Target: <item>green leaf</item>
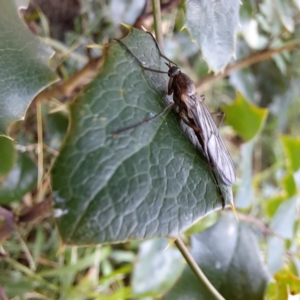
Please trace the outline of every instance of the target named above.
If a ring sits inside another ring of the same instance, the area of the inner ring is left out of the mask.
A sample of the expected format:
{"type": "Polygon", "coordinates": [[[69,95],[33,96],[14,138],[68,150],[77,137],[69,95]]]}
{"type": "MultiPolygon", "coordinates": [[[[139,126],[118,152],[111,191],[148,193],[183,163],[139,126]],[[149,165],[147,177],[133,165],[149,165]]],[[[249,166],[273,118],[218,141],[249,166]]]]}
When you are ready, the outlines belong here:
{"type": "Polygon", "coordinates": [[[294,226],[297,216],[297,196],[296,196],[291,199],[284,202],[280,205],[271,221],[270,226],[270,227],[273,231],[273,232],[282,237],[288,239],[292,239],[294,236],[294,226]]]}
{"type": "Polygon", "coordinates": [[[246,143],[245,143],[240,146],[241,152],[241,156],[240,166],[242,170],[241,184],[238,186],[238,190],[236,194],[235,200],[235,204],[237,208],[244,209],[250,206],[252,202],[255,198],[254,196],[253,185],[253,151],[256,141],[252,140],[246,143]]]}
{"type": "MultiPolygon", "coordinates": [[[[226,214],[220,219],[218,223],[201,233],[194,236],[191,241],[191,254],[209,280],[225,299],[233,300],[238,299],[248,300],[263,299],[264,292],[267,284],[268,278],[265,268],[262,262],[256,238],[249,226],[243,223],[238,223],[234,218],[232,214],[226,214]]],[[[171,300],[182,299],[196,300],[216,299],[209,293],[207,289],[196,277],[189,267],[187,266],[181,278],[170,292],[164,298],[164,300],[173,299],[171,300]]]]}
{"type": "Polygon", "coordinates": [[[275,274],[274,279],[270,284],[268,288],[267,294],[267,298],[265,299],[277,299],[281,300],[286,299],[292,300],[293,299],[295,300],[300,297],[296,296],[300,293],[300,278],[297,278],[291,271],[287,269],[284,269],[279,272],[275,274]],[[289,297],[289,295],[293,295],[293,297],[289,297]]]}
{"type": "Polygon", "coordinates": [[[31,101],[39,92],[57,79],[56,75],[48,68],[48,61],[53,52],[48,49],[37,37],[31,34],[19,17],[13,1],[4,0],[0,2],[0,88],[1,92],[0,97],[0,134],[6,134],[8,126],[13,122],[24,118],[25,113],[31,101]]]}
{"type": "Polygon", "coordinates": [[[160,294],[166,292],[174,284],[181,274],[185,265],[185,261],[179,251],[172,247],[166,248],[168,244],[168,240],[164,239],[156,239],[143,242],[140,246],[139,251],[138,259],[134,267],[134,270],[132,282],[132,287],[136,295],[150,292],[160,294]]]}
{"type": "Polygon", "coordinates": [[[63,141],[67,131],[68,125],[68,117],[66,113],[62,112],[49,113],[47,110],[43,116],[43,121],[45,130],[47,134],[44,139],[44,142],[48,144],[50,148],[58,150],[63,141]]]}
{"type": "Polygon", "coordinates": [[[185,236],[189,236],[200,232],[203,231],[208,228],[215,224],[219,219],[220,216],[218,212],[214,212],[204,218],[200,220],[192,226],[187,230],[184,232],[185,236]]]}
{"type": "Polygon", "coordinates": [[[15,162],[16,155],[14,146],[14,142],[10,139],[7,138],[3,136],[0,136],[0,175],[7,175],[13,167],[15,162]]]}
{"type": "Polygon", "coordinates": [[[240,91],[243,96],[249,101],[253,101],[254,97],[255,99],[256,85],[255,76],[251,73],[249,68],[244,68],[244,69],[231,72],[229,76],[231,85],[232,85],[239,91],[240,91]]]}
{"type": "Polygon", "coordinates": [[[267,216],[272,217],[274,216],[278,208],[286,199],[285,195],[281,194],[280,194],[271,198],[264,202],[265,210],[267,216]]]}
{"type": "Polygon", "coordinates": [[[296,172],[300,167],[300,154],[299,156],[300,150],[300,138],[296,138],[288,136],[281,136],[280,139],[283,146],[283,149],[287,158],[288,164],[289,169],[293,172],[296,172]]]}
{"type": "MultiPolygon", "coordinates": [[[[299,258],[295,257],[293,257],[292,260],[291,265],[292,263],[292,268],[294,269],[293,272],[293,274],[298,275],[296,276],[300,277],[300,262],[299,258]]],[[[297,248],[297,245],[296,246],[297,248]]]]}
{"type": "Polygon", "coordinates": [[[251,140],[253,138],[258,134],[262,127],[265,121],[268,111],[269,110],[265,109],[259,108],[247,102],[239,92],[235,101],[230,105],[223,106],[222,109],[226,115],[226,122],[233,127],[238,134],[247,141],[251,140]]]}
{"type": "Polygon", "coordinates": [[[37,168],[33,161],[25,154],[19,152],[18,156],[17,163],[4,181],[0,189],[0,204],[5,204],[9,203],[13,201],[20,201],[23,196],[28,192],[36,188],[37,178],[37,168]]]}
{"type": "Polygon", "coordinates": [[[240,6],[240,10],[239,14],[242,21],[248,20],[252,18],[253,14],[253,3],[252,3],[249,1],[245,1],[244,0],[243,5],[240,6]]]}
{"type": "Polygon", "coordinates": [[[256,17],[260,24],[261,28],[272,36],[278,35],[281,30],[282,30],[282,26],[278,20],[278,13],[274,5],[274,1],[272,0],[266,0],[259,4],[259,8],[260,12],[257,17],[256,17]]]}
{"type": "Polygon", "coordinates": [[[239,0],[228,0],[224,2],[216,1],[186,0],[186,26],[190,32],[193,38],[201,49],[204,57],[209,66],[214,72],[218,72],[224,69],[234,54],[235,48],[235,37],[239,21],[239,0]]]}
{"type": "Polygon", "coordinates": [[[283,259],[285,251],[285,244],[284,240],[275,236],[271,236],[268,238],[267,249],[267,265],[269,270],[271,274],[273,274],[283,268],[283,259]]]}
{"type": "Polygon", "coordinates": [[[293,196],[297,194],[297,188],[295,180],[293,174],[289,173],[285,173],[287,174],[282,178],[281,183],[282,186],[287,195],[287,198],[291,198],[293,196]]]}
{"type": "MultiPolygon", "coordinates": [[[[64,144],[52,170],[52,183],[58,227],[63,241],[71,243],[94,243],[113,242],[154,237],[177,236],[206,214],[221,208],[221,201],[211,171],[202,155],[190,142],[181,129],[177,114],[170,112],[153,121],[113,137],[111,133],[150,117],[162,111],[164,107],[163,99],[167,91],[168,75],[141,70],[140,64],[116,41],[107,51],[105,60],[101,73],[80,95],[70,106],[70,127],[64,144]]],[[[165,60],[159,57],[157,49],[150,35],[141,31],[132,29],[131,33],[123,40],[145,65],[166,70],[165,60]]],[[[226,203],[232,203],[231,188],[221,185],[226,199],[226,203]]]]}
{"type": "Polygon", "coordinates": [[[295,14],[295,7],[293,7],[293,4],[291,0],[275,0],[274,2],[276,9],[277,12],[282,23],[288,31],[293,32],[294,30],[295,24],[294,20],[295,14]]]}
{"type": "Polygon", "coordinates": [[[21,295],[25,295],[25,294],[33,291],[36,285],[36,282],[35,282],[31,279],[25,276],[19,272],[15,270],[3,270],[0,275],[0,278],[1,286],[4,290],[6,295],[11,299],[15,297],[19,297],[21,295]]]}

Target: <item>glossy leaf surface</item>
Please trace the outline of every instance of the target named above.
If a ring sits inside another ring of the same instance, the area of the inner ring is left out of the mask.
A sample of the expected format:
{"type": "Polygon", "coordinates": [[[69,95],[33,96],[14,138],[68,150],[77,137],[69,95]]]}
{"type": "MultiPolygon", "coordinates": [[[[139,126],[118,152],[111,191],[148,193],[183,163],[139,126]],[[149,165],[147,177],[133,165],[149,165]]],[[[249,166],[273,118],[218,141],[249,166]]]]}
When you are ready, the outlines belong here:
{"type": "MultiPolygon", "coordinates": [[[[180,127],[180,120],[174,112],[169,112],[154,121],[114,136],[113,132],[148,118],[160,112],[164,107],[164,96],[167,90],[168,76],[147,71],[143,71],[138,63],[120,44],[115,42],[107,51],[102,71],[99,75],[70,106],[71,116],[71,125],[66,139],[52,171],[52,179],[57,222],[63,241],[71,243],[95,243],[112,242],[154,237],[176,236],[189,227],[203,216],[213,211],[221,208],[221,201],[215,185],[211,171],[199,150],[195,148],[187,138],[180,127]]],[[[132,29],[131,33],[123,40],[146,66],[158,69],[167,70],[164,59],[160,58],[153,40],[149,34],[132,29]]],[[[232,202],[231,189],[222,185],[227,204],[232,202]]]]}
{"type": "Polygon", "coordinates": [[[0,2],[0,88],[1,92],[0,97],[0,134],[6,134],[8,126],[13,122],[24,118],[27,109],[30,103],[37,94],[39,92],[57,79],[56,75],[48,68],[48,61],[53,52],[48,48],[35,36],[28,30],[17,14],[17,9],[12,1],[4,0],[0,2]]]}
{"type": "Polygon", "coordinates": [[[154,293],[158,294],[166,292],[174,284],[181,274],[186,263],[179,250],[172,246],[167,248],[169,240],[165,239],[152,239],[154,240],[145,241],[140,245],[138,259],[135,264],[132,283],[133,289],[136,295],[147,293],[154,293]]]}
{"type": "Polygon", "coordinates": [[[34,162],[30,159],[26,153],[19,153],[18,156],[17,161],[15,165],[11,171],[4,180],[0,188],[0,204],[6,204],[13,201],[21,201],[22,197],[28,192],[33,190],[36,186],[37,182],[37,167],[34,162]]]}

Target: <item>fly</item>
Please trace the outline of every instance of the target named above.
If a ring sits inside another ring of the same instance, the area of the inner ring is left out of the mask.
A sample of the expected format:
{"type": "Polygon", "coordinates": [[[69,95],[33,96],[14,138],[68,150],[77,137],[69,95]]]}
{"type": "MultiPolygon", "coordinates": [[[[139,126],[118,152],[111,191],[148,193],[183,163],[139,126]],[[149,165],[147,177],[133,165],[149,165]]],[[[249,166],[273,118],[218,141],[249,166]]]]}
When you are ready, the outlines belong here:
{"type": "MultiPolygon", "coordinates": [[[[168,61],[167,65],[169,69],[167,72],[146,67],[139,60],[135,55],[121,40],[117,40],[136,60],[144,70],[159,73],[168,74],[169,78],[168,87],[168,95],[173,94],[173,103],[168,104],[162,112],[149,119],[140,122],[126,128],[120,130],[113,133],[115,135],[136,127],[142,124],[150,122],[159,117],[172,107],[177,111],[180,117],[185,124],[192,128],[201,146],[203,153],[211,168],[214,179],[222,201],[222,208],[225,208],[225,200],[220,187],[216,173],[225,185],[229,186],[233,185],[236,179],[233,162],[223,141],[219,134],[219,132],[213,118],[204,101],[205,99],[203,95],[199,97],[196,92],[195,84],[186,74],[182,73],[179,67],[165,56],[161,52],[152,34],[148,32],[153,39],[159,52],[159,55],[168,61]]],[[[225,117],[223,112],[222,119],[225,117]]]]}

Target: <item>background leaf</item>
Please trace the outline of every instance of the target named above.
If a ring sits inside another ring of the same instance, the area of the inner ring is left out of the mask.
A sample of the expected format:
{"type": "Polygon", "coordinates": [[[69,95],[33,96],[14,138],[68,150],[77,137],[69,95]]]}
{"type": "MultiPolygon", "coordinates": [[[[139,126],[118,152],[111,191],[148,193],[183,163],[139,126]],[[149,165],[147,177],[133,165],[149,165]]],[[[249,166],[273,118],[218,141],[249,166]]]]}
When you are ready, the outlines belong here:
{"type": "Polygon", "coordinates": [[[297,188],[295,180],[293,174],[287,172],[285,176],[282,178],[281,183],[282,186],[285,192],[286,192],[287,198],[291,198],[293,196],[297,194],[297,188]]]}
{"type": "Polygon", "coordinates": [[[0,175],[7,175],[14,165],[16,155],[14,147],[14,142],[10,139],[7,138],[3,136],[0,136],[0,175]]]}
{"type": "MultiPolygon", "coordinates": [[[[254,234],[247,224],[237,222],[234,218],[232,214],[226,214],[220,219],[218,223],[206,230],[194,236],[191,242],[191,253],[193,257],[207,277],[214,286],[222,295],[226,299],[233,299],[231,300],[243,299],[248,300],[263,299],[264,292],[268,281],[268,275],[262,263],[256,238],[254,234]]],[[[165,300],[170,299],[214,299],[203,284],[199,281],[189,267],[187,266],[181,278],[174,288],[166,295],[165,300]]]]}
{"type": "Polygon", "coordinates": [[[250,140],[249,142],[242,144],[240,148],[241,150],[241,160],[240,164],[242,168],[243,172],[242,174],[241,183],[238,188],[235,198],[235,204],[237,208],[245,208],[249,207],[254,199],[253,186],[253,172],[252,168],[253,162],[253,151],[255,144],[255,140],[250,140]]]}
{"type": "Polygon", "coordinates": [[[242,137],[247,141],[248,141],[255,137],[261,129],[265,121],[266,117],[268,113],[267,109],[263,109],[255,106],[247,102],[240,93],[236,96],[236,100],[232,104],[222,107],[222,109],[226,115],[226,122],[232,126],[238,134],[242,137]]]}
{"type": "Polygon", "coordinates": [[[274,275],[274,282],[271,283],[267,293],[268,299],[282,299],[295,300],[299,298],[300,288],[300,279],[298,278],[288,270],[282,270],[274,275]],[[295,295],[292,297],[288,296],[290,295],[295,295]]]}
{"type": "Polygon", "coordinates": [[[294,20],[295,11],[292,4],[293,4],[291,0],[275,0],[275,4],[277,11],[277,12],[282,23],[285,27],[285,28],[291,32],[295,31],[294,30],[295,23],[294,20]]]}
{"type": "Polygon", "coordinates": [[[16,165],[14,167],[8,175],[2,184],[0,191],[0,204],[6,204],[13,201],[21,201],[22,196],[23,196],[28,192],[32,190],[36,187],[37,181],[37,167],[33,161],[29,158],[27,154],[19,153],[16,165]]]}
{"type": "Polygon", "coordinates": [[[297,172],[300,167],[300,154],[299,156],[300,150],[300,138],[296,138],[287,136],[281,136],[280,139],[283,146],[284,151],[286,155],[288,163],[288,166],[292,172],[297,172]]]}
{"type": "Polygon", "coordinates": [[[283,268],[283,257],[285,250],[285,241],[282,239],[275,236],[271,236],[268,238],[267,257],[267,265],[269,270],[271,274],[273,274],[283,268]]]}
{"type": "Polygon", "coordinates": [[[142,243],[139,248],[138,260],[136,261],[133,274],[132,285],[134,291],[136,295],[146,293],[156,293],[161,294],[171,287],[180,276],[186,263],[178,249],[171,247],[166,248],[168,244],[168,240],[164,239],[154,239],[142,243]]]}
{"type": "MultiPolygon", "coordinates": [[[[57,223],[64,242],[89,243],[97,243],[123,241],[131,239],[168,236],[176,236],[194,223],[201,217],[221,207],[221,202],[209,167],[201,154],[188,140],[180,128],[178,116],[171,112],[150,123],[113,137],[110,133],[159,113],[164,106],[163,97],[166,93],[168,77],[164,74],[143,71],[139,65],[121,45],[115,43],[109,48],[101,74],[95,80],[71,105],[71,126],[64,144],[52,170],[52,184],[55,197],[55,206],[58,216],[57,223]]],[[[164,60],[159,58],[156,46],[149,34],[132,29],[131,33],[123,40],[145,65],[155,68],[161,67],[165,69],[164,60]]],[[[232,200],[230,188],[222,186],[228,204],[232,200]]]]}
{"type": "Polygon", "coordinates": [[[38,38],[31,34],[19,17],[17,13],[13,1],[4,0],[0,2],[0,49],[1,53],[0,58],[0,88],[1,92],[0,97],[0,134],[5,134],[10,123],[24,118],[25,113],[32,99],[44,88],[55,81],[58,77],[48,68],[48,61],[53,52],[42,43],[38,38]]]}
{"type": "Polygon", "coordinates": [[[276,213],[272,219],[270,224],[270,228],[278,235],[286,239],[292,239],[294,235],[294,225],[296,220],[297,214],[297,196],[293,197],[293,198],[282,203],[277,210],[276,213]]]}
{"type": "Polygon", "coordinates": [[[215,72],[220,72],[226,66],[233,55],[235,50],[235,36],[239,20],[239,0],[217,1],[186,0],[186,26],[190,32],[193,38],[201,49],[204,57],[210,69],[211,69],[215,72]]]}
{"type": "Polygon", "coordinates": [[[15,272],[11,272],[11,274],[6,273],[4,276],[4,274],[0,274],[0,280],[2,285],[5,286],[5,291],[7,295],[7,296],[12,298],[21,295],[23,295],[33,290],[34,284],[30,279],[24,277],[22,273],[20,272],[17,273],[15,270],[15,272]]]}

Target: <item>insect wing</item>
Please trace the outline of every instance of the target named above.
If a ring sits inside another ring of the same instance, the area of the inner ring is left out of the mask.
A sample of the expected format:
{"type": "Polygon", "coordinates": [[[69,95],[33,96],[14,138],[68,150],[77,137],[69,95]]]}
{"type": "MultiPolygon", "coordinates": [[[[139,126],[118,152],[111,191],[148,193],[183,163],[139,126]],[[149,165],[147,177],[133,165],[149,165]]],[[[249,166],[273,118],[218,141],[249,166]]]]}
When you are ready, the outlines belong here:
{"type": "Polygon", "coordinates": [[[185,95],[184,100],[189,110],[193,116],[194,121],[197,127],[201,129],[201,135],[203,139],[204,149],[203,149],[206,156],[208,156],[213,164],[222,180],[226,185],[230,186],[236,181],[233,162],[223,141],[219,134],[218,129],[212,117],[210,112],[203,101],[202,101],[196,96],[190,97],[185,95]]]}
{"type": "Polygon", "coordinates": [[[231,186],[236,181],[234,168],[232,160],[226,148],[222,139],[219,134],[217,136],[213,135],[210,138],[208,142],[208,147],[207,145],[209,155],[214,164],[214,165],[223,181],[227,186],[231,186]]]}

